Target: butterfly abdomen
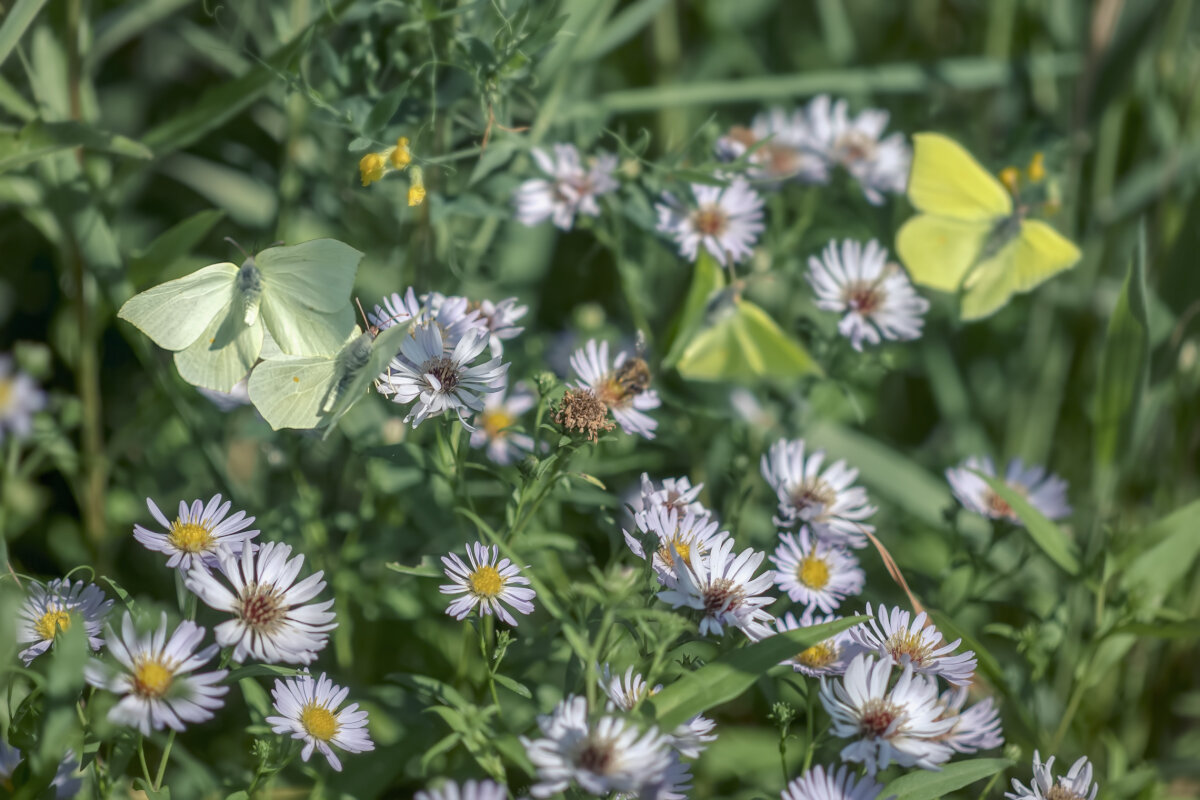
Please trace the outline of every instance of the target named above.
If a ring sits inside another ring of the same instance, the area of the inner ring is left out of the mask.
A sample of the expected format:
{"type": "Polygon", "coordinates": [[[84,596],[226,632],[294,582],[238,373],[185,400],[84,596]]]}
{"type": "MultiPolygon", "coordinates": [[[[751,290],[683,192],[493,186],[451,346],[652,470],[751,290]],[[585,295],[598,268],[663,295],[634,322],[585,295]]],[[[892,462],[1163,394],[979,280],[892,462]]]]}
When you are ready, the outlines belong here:
{"type": "Polygon", "coordinates": [[[372,338],[370,333],[364,333],[358,337],[339,353],[337,379],[325,398],[322,410],[328,413],[351,386],[358,374],[369,363],[372,349],[372,338]]]}
{"type": "Polygon", "coordinates": [[[254,261],[253,257],[248,257],[239,270],[236,281],[237,290],[242,302],[244,322],[248,327],[255,324],[258,317],[262,293],[262,276],[254,261]]]}

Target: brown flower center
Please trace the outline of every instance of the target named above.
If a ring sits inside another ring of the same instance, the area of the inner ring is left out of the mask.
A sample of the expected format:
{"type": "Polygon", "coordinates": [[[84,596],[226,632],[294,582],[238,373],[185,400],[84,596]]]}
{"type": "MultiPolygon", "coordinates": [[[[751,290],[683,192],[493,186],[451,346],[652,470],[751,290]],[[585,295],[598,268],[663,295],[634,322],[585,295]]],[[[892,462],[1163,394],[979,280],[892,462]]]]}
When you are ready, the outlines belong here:
{"type": "Polygon", "coordinates": [[[858,312],[863,315],[869,315],[879,310],[886,299],[886,295],[876,282],[855,282],[848,285],[843,292],[844,301],[850,309],[858,312]]]}
{"type": "Polygon", "coordinates": [[[453,391],[458,386],[460,375],[458,365],[450,357],[442,356],[429,359],[421,367],[422,374],[431,376],[437,380],[440,385],[439,391],[446,393],[453,391]]]}
{"type": "Polygon", "coordinates": [[[705,204],[692,213],[691,220],[694,227],[701,235],[712,236],[719,236],[725,232],[728,224],[728,216],[720,206],[713,204],[705,204]]]}
{"type": "Polygon", "coordinates": [[[876,147],[875,139],[857,130],[850,130],[839,137],[835,144],[835,152],[839,161],[847,167],[862,161],[868,160],[874,156],[876,147]]]}
{"type": "Polygon", "coordinates": [[[836,491],[822,480],[818,478],[811,483],[806,483],[799,486],[791,493],[791,503],[798,512],[803,512],[810,509],[816,512],[816,519],[824,516],[825,509],[832,506],[837,496],[836,491]]]}
{"type": "Polygon", "coordinates": [[[252,583],[244,589],[237,612],[241,619],[249,626],[259,631],[268,632],[277,627],[286,614],[282,596],[274,586],[260,586],[252,583]]]}
{"type": "Polygon", "coordinates": [[[730,579],[722,578],[711,583],[703,592],[703,599],[705,614],[714,615],[723,611],[731,611],[739,607],[746,597],[743,588],[735,584],[730,579]]]}
{"type": "Polygon", "coordinates": [[[1046,794],[1046,800],[1083,800],[1083,796],[1075,792],[1061,782],[1057,782],[1046,794]]]}
{"type": "Polygon", "coordinates": [[[595,741],[589,739],[576,758],[578,766],[595,774],[607,774],[615,764],[614,750],[610,742],[604,741],[595,741]]]}
{"type": "Polygon", "coordinates": [[[884,735],[899,714],[899,710],[889,702],[883,699],[874,698],[868,700],[863,706],[860,716],[859,725],[859,731],[863,736],[876,737],[884,735]]]}

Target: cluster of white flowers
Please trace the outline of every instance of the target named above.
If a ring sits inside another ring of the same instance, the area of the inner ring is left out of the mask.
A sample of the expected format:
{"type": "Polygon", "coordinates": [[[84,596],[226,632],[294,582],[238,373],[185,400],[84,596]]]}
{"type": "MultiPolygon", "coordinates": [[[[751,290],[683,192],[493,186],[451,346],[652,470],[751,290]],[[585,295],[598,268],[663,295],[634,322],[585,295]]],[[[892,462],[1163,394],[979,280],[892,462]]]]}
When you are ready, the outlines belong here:
{"type": "MultiPolygon", "coordinates": [[[[476,304],[461,296],[446,296],[435,292],[419,296],[411,286],[403,293],[393,293],[368,316],[369,323],[381,329],[412,321],[412,328],[377,384],[380,392],[399,405],[410,406],[404,420],[415,427],[427,419],[452,413],[470,430],[476,430],[467,417],[474,417],[477,424],[486,407],[484,396],[505,391],[509,364],[501,361],[504,342],[520,334],[523,329],[515,324],[529,310],[512,297],[495,304],[489,301],[476,304]],[[489,350],[489,358],[480,360],[485,350],[489,350]]],[[[507,425],[488,435],[488,440],[496,438],[512,439],[507,425]]],[[[497,451],[508,455],[508,446],[497,451]]]]}
{"type": "MultiPolygon", "coordinates": [[[[992,458],[969,457],[960,466],[946,470],[946,477],[955,496],[966,509],[993,519],[1004,520],[1020,525],[1024,524],[1016,515],[1010,505],[997,495],[976,472],[993,477],[997,475],[992,458]]],[[[1073,513],[1067,497],[1068,483],[1056,475],[1047,473],[1042,466],[1026,466],[1021,459],[1012,459],[1004,475],[1004,483],[1018,493],[1046,518],[1057,521],[1073,513]]]]}
{"type": "Polygon", "coordinates": [[[615,190],[620,186],[614,176],[617,165],[616,157],[608,153],[601,152],[587,160],[586,167],[576,146],[565,143],[553,144],[551,153],[536,147],[530,152],[540,171],[547,177],[530,179],[521,184],[514,194],[517,220],[526,226],[535,226],[550,218],[556,227],[565,230],[572,229],[577,215],[596,217],[601,213],[596,199],[615,190]]]}

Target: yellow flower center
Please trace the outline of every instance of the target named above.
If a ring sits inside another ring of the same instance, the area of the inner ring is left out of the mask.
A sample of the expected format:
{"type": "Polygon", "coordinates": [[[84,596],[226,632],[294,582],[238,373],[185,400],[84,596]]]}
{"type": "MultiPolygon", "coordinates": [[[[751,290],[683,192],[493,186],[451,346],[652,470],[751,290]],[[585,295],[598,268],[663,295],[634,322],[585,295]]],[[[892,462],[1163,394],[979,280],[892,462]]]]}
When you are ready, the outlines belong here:
{"type": "Polygon", "coordinates": [[[317,739],[327,742],[337,734],[339,726],[337,719],[326,707],[310,703],[303,707],[300,717],[301,723],[307,733],[317,739]]]}
{"type": "Polygon", "coordinates": [[[924,666],[929,657],[929,648],[923,641],[920,633],[911,633],[905,630],[901,630],[889,638],[885,644],[886,649],[895,661],[900,662],[904,656],[908,656],[915,667],[924,666]]]}
{"type": "Polygon", "coordinates": [[[71,619],[69,614],[65,609],[51,608],[34,624],[34,630],[42,640],[53,640],[59,631],[68,631],[71,625],[71,619]]]}
{"type": "Polygon", "coordinates": [[[659,554],[662,559],[674,567],[675,563],[672,551],[672,546],[683,562],[690,567],[690,544],[681,540],[676,537],[659,549],[659,554]]]}
{"type": "Polygon", "coordinates": [[[1053,785],[1046,794],[1046,800],[1082,800],[1083,796],[1071,790],[1060,782],[1053,785]]]}
{"type": "Polygon", "coordinates": [[[475,570],[469,577],[472,592],[479,597],[492,598],[500,594],[504,586],[504,579],[493,566],[485,565],[475,570]]]}
{"type": "Polygon", "coordinates": [[[175,519],[168,534],[168,541],[176,548],[188,553],[197,553],[209,550],[214,540],[209,529],[203,523],[185,522],[175,519]]]}
{"type": "Polygon", "coordinates": [[[135,694],[147,698],[161,698],[166,694],[173,682],[173,671],[159,660],[152,658],[145,658],[135,662],[133,681],[133,690],[135,694]]]}
{"type": "Polygon", "coordinates": [[[494,409],[486,409],[482,414],[481,423],[489,439],[500,438],[507,435],[506,429],[514,424],[515,418],[501,407],[494,409]]]}
{"type": "Polygon", "coordinates": [[[826,667],[833,663],[837,656],[837,650],[830,642],[823,642],[812,646],[803,651],[793,659],[799,663],[810,668],[817,669],[826,667]]]}
{"type": "Polygon", "coordinates": [[[825,587],[829,582],[830,572],[827,562],[814,555],[809,555],[800,561],[796,569],[796,577],[805,586],[814,590],[819,590],[825,587]]]}

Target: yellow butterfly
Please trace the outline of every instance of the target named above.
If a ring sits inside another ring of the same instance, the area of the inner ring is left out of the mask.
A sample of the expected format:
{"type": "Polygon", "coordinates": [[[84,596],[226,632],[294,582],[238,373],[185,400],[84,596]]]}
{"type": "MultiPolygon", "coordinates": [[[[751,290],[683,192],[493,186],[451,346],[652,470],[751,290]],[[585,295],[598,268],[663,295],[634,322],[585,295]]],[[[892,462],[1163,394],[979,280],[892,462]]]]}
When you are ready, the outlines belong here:
{"type": "Polygon", "coordinates": [[[1029,208],[1015,204],[1009,192],[958,143],[938,133],[914,134],[914,155],[907,196],[921,213],[907,221],[896,234],[896,249],[915,283],[941,291],[962,293],[962,319],[973,320],[988,316],[1004,305],[1015,292],[1026,292],[1061,271],[1074,266],[1082,256],[1077,246],[1044,222],[1025,218],[1029,208]]]}

